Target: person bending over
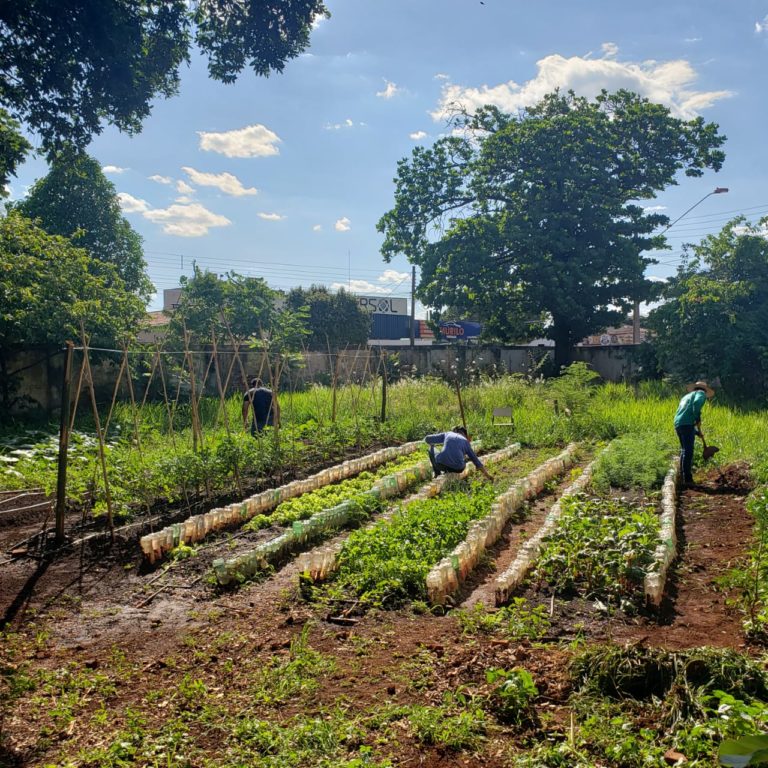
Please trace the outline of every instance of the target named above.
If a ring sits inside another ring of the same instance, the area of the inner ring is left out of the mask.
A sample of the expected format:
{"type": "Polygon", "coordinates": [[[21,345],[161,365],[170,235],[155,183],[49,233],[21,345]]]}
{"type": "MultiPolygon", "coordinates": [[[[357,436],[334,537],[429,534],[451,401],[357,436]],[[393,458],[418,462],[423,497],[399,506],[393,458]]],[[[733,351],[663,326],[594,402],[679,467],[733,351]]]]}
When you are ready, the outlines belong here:
{"type": "Polygon", "coordinates": [[[248,412],[252,407],[253,415],[250,427],[252,436],[255,436],[263,431],[266,426],[273,426],[279,422],[279,406],[270,389],[263,386],[261,379],[253,378],[250,382],[250,387],[245,394],[242,409],[242,416],[245,430],[248,428],[248,412]]]}
{"type": "Polygon", "coordinates": [[[425,436],[425,441],[429,446],[429,457],[436,477],[444,472],[459,473],[464,471],[467,459],[471,460],[474,465],[488,480],[493,481],[492,477],[475,453],[468,438],[466,429],[460,426],[456,426],[450,431],[425,436]],[[439,453],[435,454],[435,445],[442,445],[443,449],[439,453]]]}
{"type": "Polygon", "coordinates": [[[701,415],[702,409],[707,400],[714,396],[714,392],[705,381],[696,381],[690,392],[680,400],[674,419],[674,427],[681,445],[680,463],[683,481],[686,485],[693,485],[693,477],[692,466],[694,451],[695,435],[701,433],[701,415]]]}

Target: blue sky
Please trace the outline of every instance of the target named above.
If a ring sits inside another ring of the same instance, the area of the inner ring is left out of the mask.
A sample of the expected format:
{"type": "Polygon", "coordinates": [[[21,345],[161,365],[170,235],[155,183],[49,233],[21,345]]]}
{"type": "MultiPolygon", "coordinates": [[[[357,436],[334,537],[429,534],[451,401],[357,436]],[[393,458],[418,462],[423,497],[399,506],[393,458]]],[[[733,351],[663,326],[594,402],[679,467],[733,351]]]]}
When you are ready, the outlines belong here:
{"type": "MultiPolygon", "coordinates": [[[[283,74],[262,79],[245,72],[236,84],[228,86],[208,80],[202,58],[183,70],[180,96],[157,102],[140,135],[131,138],[108,128],[90,147],[119,191],[126,217],[143,237],[150,276],[158,291],[178,285],[180,275],[191,273],[193,261],[210,270],[263,276],[276,289],[316,283],[351,285],[357,292],[409,295],[410,267],[402,257],[388,265],[381,260],[376,222],[393,204],[395,165],[418,144],[428,144],[446,131],[445,112],[450,101],[470,106],[493,102],[510,111],[534,102],[558,85],[592,97],[600,88],[626,87],[667,105],[680,117],[700,116],[718,123],[727,138],[724,170],[696,179],[683,179],[653,201],[673,220],[717,186],[729,187],[729,194],[709,197],[668,233],[672,248],[648,274],[663,277],[673,273],[684,241],[697,241],[741,211],[755,220],[768,212],[768,157],[765,127],[768,123],[765,76],[768,59],[768,0],[709,0],[632,3],[609,0],[528,0],[329,0],[332,17],[317,24],[307,53],[288,63],[283,74]]],[[[27,162],[11,185],[14,198],[46,170],[40,159],[27,162]]]]}

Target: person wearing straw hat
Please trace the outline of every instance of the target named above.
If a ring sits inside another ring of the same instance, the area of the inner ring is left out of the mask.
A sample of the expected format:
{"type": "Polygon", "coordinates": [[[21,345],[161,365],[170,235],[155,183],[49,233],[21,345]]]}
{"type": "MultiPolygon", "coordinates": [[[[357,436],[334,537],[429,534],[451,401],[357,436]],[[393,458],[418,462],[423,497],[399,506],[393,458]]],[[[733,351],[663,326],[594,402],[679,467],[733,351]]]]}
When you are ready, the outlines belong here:
{"type": "Polygon", "coordinates": [[[701,412],[706,401],[714,396],[714,392],[707,382],[699,380],[689,387],[688,393],[681,398],[674,419],[674,426],[681,446],[680,463],[684,484],[689,485],[694,483],[692,469],[695,438],[697,433],[701,434],[701,412]]]}

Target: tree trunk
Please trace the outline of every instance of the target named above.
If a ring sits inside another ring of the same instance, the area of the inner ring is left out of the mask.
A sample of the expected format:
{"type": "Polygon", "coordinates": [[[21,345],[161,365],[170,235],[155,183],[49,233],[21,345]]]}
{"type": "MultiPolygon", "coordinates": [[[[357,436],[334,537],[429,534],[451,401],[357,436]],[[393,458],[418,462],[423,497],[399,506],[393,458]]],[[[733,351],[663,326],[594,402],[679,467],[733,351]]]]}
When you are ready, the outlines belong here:
{"type": "Polygon", "coordinates": [[[572,350],[573,342],[571,328],[567,321],[563,318],[554,318],[553,323],[553,330],[552,337],[555,342],[554,357],[555,366],[557,375],[561,374],[563,368],[568,366],[572,361],[572,350]]]}

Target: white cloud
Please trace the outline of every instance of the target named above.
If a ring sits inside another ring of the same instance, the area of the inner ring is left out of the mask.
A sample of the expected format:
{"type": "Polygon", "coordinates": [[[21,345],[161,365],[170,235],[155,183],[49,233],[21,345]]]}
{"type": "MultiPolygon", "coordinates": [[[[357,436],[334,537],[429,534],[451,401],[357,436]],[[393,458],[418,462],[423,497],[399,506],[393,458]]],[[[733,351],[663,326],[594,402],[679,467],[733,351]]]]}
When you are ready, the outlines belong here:
{"type": "Polygon", "coordinates": [[[605,58],[610,59],[614,58],[618,55],[619,49],[618,44],[611,42],[606,42],[601,45],[601,49],[603,52],[605,58]]]}
{"type": "Polygon", "coordinates": [[[388,100],[394,97],[400,90],[396,84],[385,79],[385,87],[383,91],[376,92],[376,96],[388,100]]]}
{"type": "Polygon", "coordinates": [[[575,56],[568,58],[553,53],[537,62],[538,72],[534,78],[521,85],[511,80],[505,83],[475,87],[467,87],[450,83],[444,84],[440,101],[432,116],[435,121],[442,121],[454,114],[458,105],[471,112],[484,105],[491,104],[511,113],[536,103],[558,87],[562,90],[572,89],[579,95],[593,99],[603,88],[611,92],[621,89],[636,92],[654,102],[666,105],[677,118],[690,119],[717,101],[733,95],[730,91],[696,91],[691,88],[698,75],[689,62],[681,59],[670,61],[619,62],[611,58],[593,59],[575,56]]]}
{"type": "Polygon", "coordinates": [[[351,228],[351,223],[350,219],[346,217],[343,217],[336,221],[334,226],[336,231],[343,232],[349,231],[351,228]]]}
{"type": "Polygon", "coordinates": [[[410,274],[396,271],[397,270],[387,269],[377,279],[378,281],[383,283],[392,282],[401,282],[408,278],[410,274]]]}
{"type": "Polygon", "coordinates": [[[286,217],[277,213],[273,213],[259,212],[258,217],[266,221],[280,221],[285,219],[286,217]]]}
{"type": "Polygon", "coordinates": [[[647,212],[657,212],[667,210],[667,206],[661,205],[656,205],[652,206],[643,206],[643,210],[647,212]]]}
{"type": "Polygon", "coordinates": [[[433,79],[442,80],[448,80],[450,79],[448,74],[442,73],[439,73],[435,74],[433,79]]]}
{"type": "Polygon", "coordinates": [[[338,130],[342,129],[351,128],[355,125],[354,121],[348,118],[341,123],[331,124],[333,123],[328,123],[324,126],[325,130],[338,130]]]}
{"type": "Polygon", "coordinates": [[[180,194],[186,196],[194,195],[195,189],[186,182],[182,180],[178,180],[176,184],[176,191],[180,194]]]}
{"type": "Polygon", "coordinates": [[[703,38],[699,37],[692,37],[690,38],[684,38],[684,43],[688,44],[692,44],[696,43],[701,42],[703,38]]]}
{"type": "Polygon", "coordinates": [[[122,192],[118,192],[117,195],[120,206],[123,212],[128,213],[143,213],[149,210],[150,206],[145,200],[135,197],[127,193],[122,192]]]}
{"type": "Polygon", "coordinates": [[[156,174],[149,177],[148,178],[160,184],[168,185],[172,184],[173,180],[171,177],[156,174]]]}
{"type": "Polygon", "coordinates": [[[318,232],[322,231],[322,226],[321,224],[317,224],[313,226],[312,229],[314,232],[318,232]]]}
{"type": "Polygon", "coordinates": [[[409,136],[413,141],[419,141],[427,137],[429,135],[424,131],[421,130],[410,133],[409,136]]]}
{"type": "Polygon", "coordinates": [[[367,294],[380,294],[382,295],[390,293],[390,289],[370,282],[365,280],[354,279],[348,282],[336,282],[331,284],[331,289],[337,291],[343,289],[356,293],[367,294]]]}
{"type": "Polygon", "coordinates": [[[102,167],[102,172],[106,174],[121,174],[128,170],[127,168],[113,165],[106,165],[102,167]]]}
{"type": "Polygon", "coordinates": [[[273,131],[260,124],[254,124],[244,128],[221,133],[199,131],[201,149],[216,152],[229,157],[243,158],[273,156],[279,154],[279,149],[276,145],[282,141],[273,131]]]}
{"type": "Polygon", "coordinates": [[[313,31],[317,29],[327,18],[324,14],[316,14],[313,19],[311,25],[313,31]]]}
{"type": "Polygon", "coordinates": [[[208,234],[209,228],[229,226],[232,222],[224,216],[213,213],[197,202],[188,205],[174,204],[165,209],[153,209],[143,212],[144,217],[153,222],[161,225],[164,233],[184,237],[199,237],[208,234]]]}
{"type": "Polygon", "coordinates": [[[219,174],[200,172],[193,168],[184,166],[182,170],[186,172],[192,182],[200,186],[209,186],[217,188],[226,194],[238,197],[248,195],[254,195],[258,194],[258,190],[254,187],[246,188],[236,176],[226,172],[219,174]]]}
{"type": "Polygon", "coordinates": [[[181,195],[175,198],[174,202],[181,204],[189,204],[195,202],[194,197],[187,195],[181,195]]]}
{"type": "Polygon", "coordinates": [[[761,22],[759,21],[755,23],[755,32],[758,34],[768,32],[768,16],[767,14],[761,22]]]}

